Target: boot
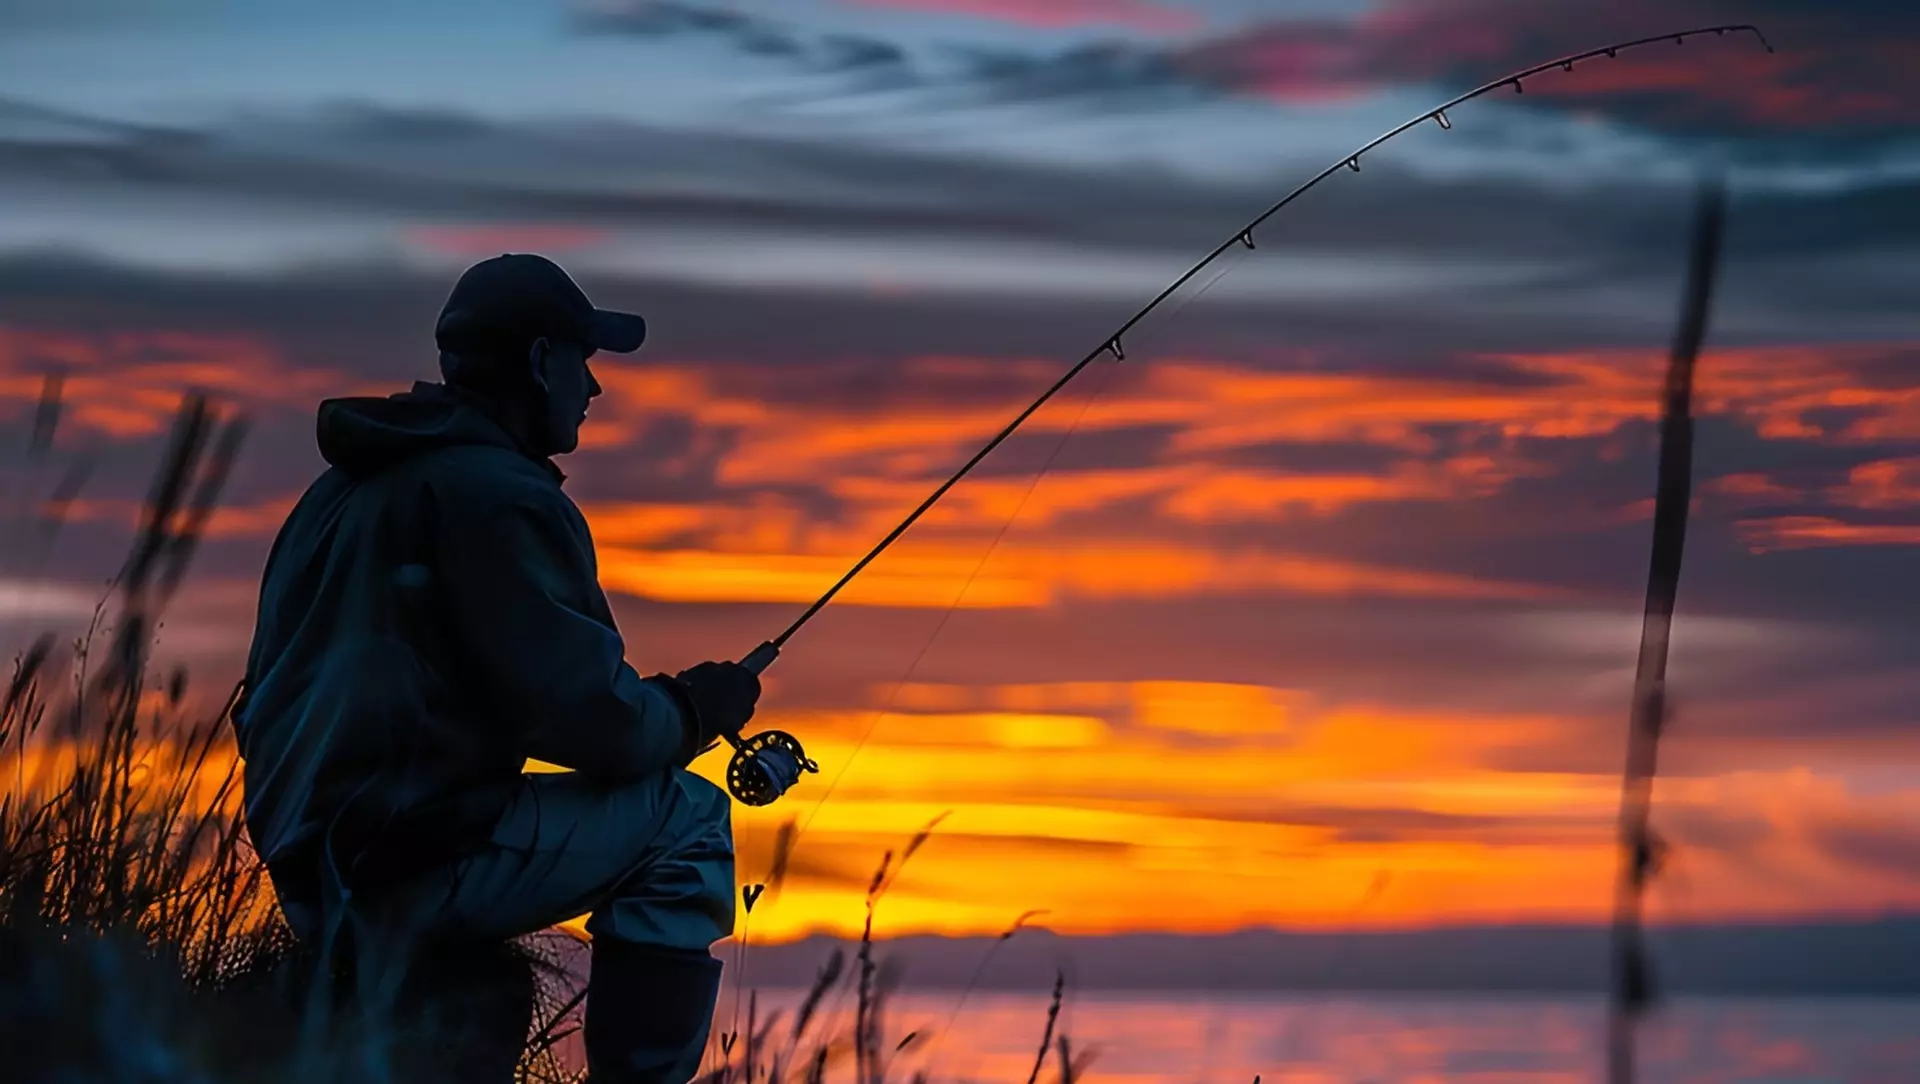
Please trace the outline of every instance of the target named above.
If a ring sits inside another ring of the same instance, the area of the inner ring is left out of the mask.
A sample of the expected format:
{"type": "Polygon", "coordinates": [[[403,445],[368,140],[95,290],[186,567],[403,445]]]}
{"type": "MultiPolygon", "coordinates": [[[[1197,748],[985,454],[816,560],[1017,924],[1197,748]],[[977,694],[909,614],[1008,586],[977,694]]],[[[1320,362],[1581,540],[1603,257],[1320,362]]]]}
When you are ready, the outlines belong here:
{"type": "Polygon", "coordinates": [[[517,955],[509,944],[447,945],[417,958],[401,995],[398,1015],[408,1032],[419,1036],[402,1054],[424,1063],[410,1076],[422,1080],[444,1080],[461,1084],[513,1084],[517,1066],[529,1032],[537,993],[532,961],[517,955]]]}
{"type": "Polygon", "coordinates": [[[593,944],[584,1033],[590,1084],[687,1084],[697,1073],[706,1044],[719,991],[722,963],[706,952],[669,949],[597,939],[593,944]]]}

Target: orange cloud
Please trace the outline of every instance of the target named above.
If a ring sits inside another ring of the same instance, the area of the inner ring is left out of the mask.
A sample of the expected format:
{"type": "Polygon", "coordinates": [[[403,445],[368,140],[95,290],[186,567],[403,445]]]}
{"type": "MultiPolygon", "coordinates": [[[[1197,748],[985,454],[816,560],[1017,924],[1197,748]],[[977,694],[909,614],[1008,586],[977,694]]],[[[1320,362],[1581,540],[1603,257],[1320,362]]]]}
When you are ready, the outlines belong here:
{"type": "MultiPolygon", "coordinates": [[[[1843,482],[1809,491],[1786,487],[1761,474],[1735,474],[1710,482],[1706,489],[1746,506],[1777,505],[1815,500],[1837,508],[1874,512],[1900,511],[1920,506],[1920,457],[1902,457],[1869,461],[1850,468],[1843,482]]],[[[1754,552],[1854,545],[1920,545],[1920,524],[1854,522],[1828,515],[1794,514],[1741,520],[1737,526],[1743,540],[1754,552]]]]}
{"type": "MultiPolygon", "coordinates": [[[[1086,487],[1124,499],[1189,481],[1208,455],[1271,444],[1363,443],[1409,457],[1380,475],[1252,475],[1247,484],[1280,488],[1270,503],[1316,502],[1325,507],[1355,500],[1486,494],[1536,471],[1520,457],[1513,441],[1597,438],[1655,418],[1664,355],[1651,349],[1484,357],[1535,379],[1518,382],[1244,367],[1189,360],[1123,369],[1105,394],[1085,411],[1051,406],[1033,415],[1022,432],[1059,435],[1079,419],[1078,431],[1161,430],[1178,471],[1130,479],[1107,471],[1083,475],[1086,487]]],[[[819,400],[821,374],[774,367],[656,363],[644,371],[609,373],[609,414],[617,425],[680,415],[702,430],[728,434],[718,480],[735,488],[826,480],[848,496],[905,495],[908,485],[942,476],[1007,423],[1023,403],[1024,391],[984,405],[976,394],[957,402],[948,387],[954,380],[1019,377],[1039,388],[1059,371],[1055,366],[928,358],[905,363],[905,393],[857,407],[819,400]]],[[[1920,438],[1920,386],[1868,381],[1865,369],[1903,356],[1907,346],[1777,347],[1709,351],[1701,361],[1698,410],[1743,421],[1763,437],[1849,444],[1920,438]],[[1839,422],[1819,420],[1838,411],[1846,416],[1839,422]]],[[[1008,507],[1019,481],[971,499],[1008,507]]],[[[1088,503],[1077,494],[1035,499],[1088,503]]]]}
{"type": "MultiPolygon", "coordinates": [[[[1393,886],[1359,921],[1385,927],[1468,921],[1604,920],[1615,863],[1616,776],[1500,768],[1512,753],[1585,736],[1584,722],[1551,715],[1435,713],[1364,703],[1317,704],[1297,691],[1189,681],[1018,686],[909,686],[902,701],[961,706],[881,718],[859,711],[770,712],[765,723],[798,733],[836,786],[822,806],[825,784],[809,780],[774,808],[736,810],[743,880],[765,871],[776,826],[792,815],[807,826],[795,855],[806,869],[754,917],[754,938],[782,940],[817,930],[856,934],[863,872],[939,812],[953,811],[887,897],[886,932],[996,933],[1027,908],[1049,908],[1055,929],[1083,934],[1159,928],[1196,932],[1264,925],[1343,925],[1382,869],[1393,872],[1393,886]],[[1008,714],[979,708],[1014,703],[1057,705],[1008,714]]],[[[1656,886],[1656,915],[1717,919],[1920,904],[1920,879],[1896,861],[1904,846],[1920,846],[1910,818],[1920,812],[1920,789],[1857,794],[1837,778],[1795,769],[1664,778],[1658,786],[1656,821],[1677,846],[1675,879],[1656,886]]],[[[723,760],[695,766],[715,774],[723,760]]]]}
{"type": "MultiPolygon", "coordinates": [[[[210,539],[270,536],[278,532],[295,505],[297,497],[288,497],[246,506],[232,505],[216,506],[206,521],[203,537],[210,539]]],[[[75,499],[66,504],[64,516],[67,522],[82,521],[116,523],[131,527],[141,523],[145,505],[133,500],[75,499]]],[[[186,513],[183,508],[176,516],[181,519],[186,513]]]]}
{"type": "MultiPolygon", "coordinates": [[[[1701,488],[1706,492],[1730,499],[1739,504],[1759,504],[1798,501],[1806,495],[1798,490],[1782,485],[1762,473],[1736,473],[1707,481],[1701,488]]],[[[1652,511],[1649,504],[1648,515],[1652,511]]]]}
{"type": "MultiPolygon", "coordinates": [[[[1522,441],[1594,440],[1654,421],[1663,357],[1658,351],[1636,350],[1489,357],[1532,379],[1508,382],[1309,370],[1266,370],[1187,361],[1126,370],[1082,418],[1082,431],[1158,430],[1166,459],[1138,467],[967,478],[927,515],[910,541],[856,581],[846,600],[874,605],[1035,607],[1066,598],[1154,598],[1228,590],[1440,598],[1543,598],[1550,590],[1288,553],[1228,551],[1174,540],[1101,538],[1068,521],[1133,503],[1154,523],[1205,525],[1331,515],[1361,505],[1483,498],[1545,472],[1522,441]],[[1314,472],[1251,467],[1209,460],[1265,444],[1372,444],[1395,457],[1373,469],[1314,472]],[[989,538],[1017,515],[1025,541],[1004,546],[978,567],[989,538]]],[[[1018,405],[947,393],[953,384],[1048,373],[1047,367],[929,357],[906,365],[903,393],[849,403],[819,401],[820,376],[767,367],[667,364],[608,375],[612,423],[638,433],[655,417],[680,416],[693,423],[729,495],[712,503],[589,507],[586,513],[612,551],[606,562],[609,587],[646,597],[684,601],[808,601],[818,595],[977,444],[1004,425],[1018,405]],[[840,501],[829,517],[762,487],[812,486],[840,501]]],[[[1898,345],[1712,350],[1702,362],[1698,402],[1703,415],[1731,417],[1770,439],[1860,445],[1920,432],[1920,391],[1864,375],[1904,351],[1898,345]]],[[[1911,537],[1904,531],[1801,520],[1748,523],[1749,538],[1778,545],[1889,544],[1911,537]]],[[[1895,501],[1911,482],[1905,460],[1858,470],[1851,483],[1860,500],[1895,501]]],[[[1744,503],[1795,495],[1761,475],[1736,475],[1704,488],[1744,503]]],[[[1079,411],[1041,410],[1028,424],[1045,440],[1062,432],[1079,411]]]]}
{"type": "Polygon", "coordinates": [[[349,382],[337,374],[294,366],[267,344],[242,336],[205,335],[161,331],[88,334],[43,331],[0,325],[0,399],[27,406],[40,400],[45,373],[62,371],[65,421],[117,439],[145,438],[165,431],[187,393],[198,391],[251,405],[275,405],[310,410],[321,397],[344,392],[349,382]]]}
{"type": "Polygon", "coordinates": [[[591,502],[583,507],[597,545],[624,547],[669,547],[678,542],[709,546],[722,550],[776,552],[803,546],[811,523],[799,507],[771,495],[757,495],[741,503],[690,503],[591,502]]]}
{"type": "Polygon", "coordinates": [[[1920,456],[1872,461],[1849,470],[1847,484],[1831,495],[1834,502],[1856,508],[1875,510],[1906,508],[1920,505],[1920,456]]]}
{"type": "Polygon", "coordinates": [[[1840,546],[1920,545],[1920,525],[1854,524],[1823,516],[1796,515],[1743,520],[1737,524],[1742,541],[1754,552],[1840,546]]]}
{"type": "MultiPolygon", "coordinates": [[[[1446,459],[1400,462],[1377,473],[1284,471],[1216,466],[1204,463],[1126,469],[1054,471],[1041,478],[972,477],[953,490],[921,522],[930,525],[995,527],[1016,517],[1027,528],[1051,523],[1072,514],[1093,512],[1128,500],[1149,499],[1153,513],[1189,523],[1274,522],[1296,514],[1325,516],[1362,504],[1444,500],[1491,495],[1525,469],[1516,464],[1498,465],[1490,457],[1465,455],[1446,459]]],[[[913,508],[931,489],[925,481],[846,476],[828,484],[834,495],[876,514],[873,526],[884,529],[897,510],[913,508]]]]}
{"type": "MultiPolygon", "coordinates": [[[[838,598],[846,604],[911,607],[1026,608],[1047,606],[1066,598],[1149,599],[1220,593],[1245,594],[1277,593],[1329,597],[1540,600],[1568,597],[1570,592],[1547,585],[1489,580],[1467,576],[1252,549],[1222,550],[1160,542],[1061,542],[1048,547],[1002,545],[982,564],[983,546],[965,549],[922,545],[886,555],[856,578],[838,598]]],[[[812,602],[851,566],[852,555],[717,552],[704,550],[654,551],[603,546],[600,551],[601,580],[608,590],[666,602],[812,602]]]]}

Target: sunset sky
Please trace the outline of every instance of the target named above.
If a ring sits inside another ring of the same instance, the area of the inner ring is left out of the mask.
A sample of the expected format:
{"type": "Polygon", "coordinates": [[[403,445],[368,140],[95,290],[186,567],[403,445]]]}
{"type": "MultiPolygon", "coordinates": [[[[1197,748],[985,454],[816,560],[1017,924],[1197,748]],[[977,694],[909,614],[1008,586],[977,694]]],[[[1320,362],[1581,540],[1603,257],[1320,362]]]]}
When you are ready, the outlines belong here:
{"type": "Polygon", "coordinates": [[[1476,101],[1387,145],[1274,218],[1202,298],[1190,289],[1037,416],[788,646],[755,721],[798,734],[824,770],[770,810],[736,809],[743,881],[763,878],[780,821],[804,825],[787,884],[752,915],[755,939],[852,928],[880,853],[951,810],[887,896],[885,932],[997,933],[1029,909],[1062,933],[1602,918],[1650,527],[1657,383],[1677,313],[1692,172],[1711,158],[1734,163],[1723,285],[1700,367],[1696,502],[1681,592],[1656,826],[1676,847],[1654,914],[1695,920],[1920,908],[1920,138],[1920,8],[1887,0],[813,0],[282,2],[11,0],[0,4],[0,384],[8,525],[0,619],[10,653],[43,627],[80,630],[117,567],[173,410],[191,387],[246,409],[255,426],[222,512],[160,639],[208,691],[231,686],[251,631],[254,582],[279,521],[320,467],[311,420],[321,397],[394,392],[435,375],[432,320],[459,270],[499,251],[541,251],[569,268],[599,303],[647,313],[652,338],[634,358],[596,361],[605,388],[568,470],[635,665],[645,674],[742,654],[778,631],[1000,426],[1142,303],[1279,196],[1378,133],[1509,70],[1624,39],[1722,22],[1757,22],[1779,52],[1739,36],[1651,46],[1476,101]],[[98,463],[59,543],[45,552],[16,529],[74,460],[98,463]],[[26,440],[44,373],[65,372],[68,412],[51,463],[27,469],[26,440]]]}

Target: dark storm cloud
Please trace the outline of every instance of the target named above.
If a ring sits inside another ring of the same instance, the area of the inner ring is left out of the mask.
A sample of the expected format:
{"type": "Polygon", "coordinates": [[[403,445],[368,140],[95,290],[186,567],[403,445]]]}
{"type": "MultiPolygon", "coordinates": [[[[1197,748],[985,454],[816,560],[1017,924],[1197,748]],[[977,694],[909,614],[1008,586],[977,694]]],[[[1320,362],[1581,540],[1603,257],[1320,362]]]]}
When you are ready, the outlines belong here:
{"type": "Polygon", "coordinates": [[[708,34],[734,42],[746,51],[783,55],[801,52],[802,40],[798,31],[785,23],[719,7],[666,0],[648,0],[644,2],[596,7],[574,12],[574,24],[581,32],[649,37],[664,37],[689,33],[708,34]]]}
{"type": "Polygon", "coordinates": [[[913,91],[925,92],[916,99],[922,108],[999,101],[1071,100],[1108,107],[1166,105],[1213,96],[1220,91],[1176,67],[1173,56],[1159,47],[1124,41],[1098,42],[1055,50],[1039,51],[949,42],[920,55],[878,36],[812,30],[796,24],[721,7],[666,0],[636,0],[577,12],[573,24],[581,33],[630,36],[654,41],[690,35],[726,44],[746,54],[776,58],[800,71],[836,77],[829,94],[913,91]]]}
{"type": "Polygon", "coordinates": [[[910,56],[898,44],[878,37],[844,32],[813,32],[794,24],[721,7],[666,0],[646,0],[636,3],[614,4],[574,11],[572,22],[577,33],[656,39],[697,36],[727,44],[748,55],[786,61],[815,72],[854,76],[849,88],[876,90],[920,81],[912,74],[910,56]]]}
{"type": "MultiPolygon", "coordinates": [[[[1277,188],[1199,182],[1164,173],[1049,167],[777,137],[673,132],[625,123],[511,124],[471,116],[356,106],[197,130],[159,129],[66,117],[84,140],[0,126],[0,189],[19,184],[40,198],[184,198],[216,220],[236,200],[286,213],[322,208],[358,214],[399,231],[453,219],[465,226],[711,229],[715,241],[751,247],[761,231],[853,246],[914,238],[915,264],[951,259],[935,239],[1054,244],[1088,252],[1136,253],[1166,262],[1168,277],[1275,198],[1277,188]],[[525,174],[528,160],[546,164],[544,174],[525,174]],[[712,177],[705,190],[681,177],[712,177]]],[[[1523,339],[1525,327],[1553,321],[1560,333],[1595,342],[1615,333],[1640,342],[1663,323],[1678,255],[1682,194],[1654,184],[1595,183],[1577,192],[1497,177],[1435,181],[1382,163],[1359,177],[1327,183],[1260,231],[1266,253],[1478,261],[1529,258],[1561,267],[1463,304],[1450,297],[1396,313],[1456,342],[1494,333],[1523,339]],[[1566,297],[1590,299],[1568,310],[1566,297]]],[[[1890,180],[1837,190],[1739,193],[1729,243],[1730,274],[1718,326],[1724,336],[1823,337],[1842,324],[1846,335],[1899,335],[1914,318],[1889,270],[1920,243],[1920,183],[1890,180]]],[[[1197,306],[1221,343],[1257,342],[1282,315],[1293,335],[1372,334],[1377,321],[1355,320],[1348,302],[1278,297],[1260,304],[1216,294],[1197,306]]],[[[889,311],[906,312],[927,302],[909,296],[890,299],[889,311]]],[[[1446,273],[1435,274],[1433,289],[1451,290],[1446,273]]],[[[1049,313],[1076,303],[1053,298],[1049,313]]]]}
{"type": "Polygon", "coordinates": [[[1053,102],[1107,110],[1169,108],[1214,97],[1219,91],[1180,69],[1176,57],[1161,49],[1135,42],[1118,40],[1077,45],[1046,54],[999,47],[955,46],[948,51],[961,65],[957,76],[927,79],[928,88],[936,92],[930,103],[960,105],[978,102],[1053,102]]]}
{"type": "MultiPolygon", "coordinates": [[[[285,121],[270,132],[272,149],[250,141],[251,131],[162,129],[40,111],[32,102],[1,102],[0,180],[261,199],[425,216],[478,215],[511,219],[590,220],[603,225],[669,222],[873,231],[993,226],[991,200],[1001,202],[1029,176],[1019,171],[925,156],[761,137],[693,134],[624,123],[585,123],[571,130],[497,123],[470,115],[347,104],[285,121]],[[598,186],[582,183],[608,168],[625,170],[709,170],[717,180],[776,175],[782,182],[758,197],[657,190],[633,194],[621,177],[598,186]],[[978,194],[987,215],[969,221],[968,209],[864,204],[859,198],[873,188],[978,194]],[[3,123],[9,116],[59,116],[90,139],[50,138],[33,131],[11,136],[3,123]],[[543,158],[551,175],[574,177],[572,185],[538,184],[514,177],[520,163],[543,158]]],[[[1032,230],[1044,224],[1038,215],[999,222],[1002,230],[1032,230]]]]}

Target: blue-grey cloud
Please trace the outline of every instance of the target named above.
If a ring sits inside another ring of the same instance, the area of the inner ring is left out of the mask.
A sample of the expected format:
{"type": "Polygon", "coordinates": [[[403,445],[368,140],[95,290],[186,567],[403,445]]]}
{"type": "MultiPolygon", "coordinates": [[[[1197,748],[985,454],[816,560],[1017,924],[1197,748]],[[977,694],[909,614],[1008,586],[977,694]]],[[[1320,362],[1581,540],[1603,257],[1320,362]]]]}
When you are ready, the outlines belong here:
{"type": "Polygon", "coordinates": [[[1163,41],[1117,38],[1057,46],[954,41],[913,51],[874,35],[829,34],[800,24],[688,0],[630,0],[577,16],[582,32],[663,38],[699,34],[801,70],[834,76],[873,70],[822,88],[821,95],[912,91],[900,100],[920,108],[1043,102],[1108,112],[1164,109],[1231,97],[1311,102],[1402,86],[1462,90],[1526,65],[1620,41],[1708,25],[1759,22],[1779,45],[1771,55],[1753,38],[1701,39],[1684,51],[1648,46],[1564,75],[1543,74],[1533,98],[1511,104],[1550,115],[1601,104],[1613,119],[1670,136],[1723,141],[1726,152],[1753,161],[1812,161],[1836,155],[1869,155],[1907,144],[1918,82],[1911,76],[1920,20],[1913,8],[1867,0],[1822,4],[1807,0],[1644,2],[1545,6],[1501,0],[1473,0],[1468,4],[1402,0],[1342,20],[1322,14],[1257,20],[1209,37],[1163,41]]]}

